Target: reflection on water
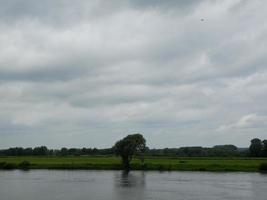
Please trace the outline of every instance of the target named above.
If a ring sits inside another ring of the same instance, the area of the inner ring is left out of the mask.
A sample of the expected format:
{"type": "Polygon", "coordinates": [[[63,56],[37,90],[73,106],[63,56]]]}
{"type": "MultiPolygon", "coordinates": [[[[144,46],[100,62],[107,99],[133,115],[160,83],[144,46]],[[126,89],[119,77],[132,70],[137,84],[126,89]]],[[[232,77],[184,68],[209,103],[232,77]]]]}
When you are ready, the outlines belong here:
{"type": "Polygon", "coordinates": [[[126,172],[128,171],[123,171],[123,172],[115,174],[115,182],[116,187],[132,187],[141,188],[145,188],[145,172],[136,173],[126,172]]]}
{"type": "Polygon", "coordinates": [[[156,172],[148,172],[136,171],[128,173],[117,171],[91,171],[37,170],[23,171],[16,170],[12,171],[0,171],[0,200],[14,200],[18,199],[23,200],[75,200],[85,200],[89,199],[96,200],[145,200],[149,199],[158,200],[165,200],[169,199],[182,200],[212,200],[216,199],[223,200],[266,200],[267,178],[267,174],[251,173],[219,173],[197,172],[166,172],[162,173],[156,172]]]}
{"type": "Polygon", "coordinates": [[[145,173],[143,172],[139,173],[135,173],[123,171],[124,172],[116,173],[114,175],[114,195],[113,199],[118,199],[118,200],[122,199],[124,200],[141,199],[139,200],[145,199],[145,173]]]}

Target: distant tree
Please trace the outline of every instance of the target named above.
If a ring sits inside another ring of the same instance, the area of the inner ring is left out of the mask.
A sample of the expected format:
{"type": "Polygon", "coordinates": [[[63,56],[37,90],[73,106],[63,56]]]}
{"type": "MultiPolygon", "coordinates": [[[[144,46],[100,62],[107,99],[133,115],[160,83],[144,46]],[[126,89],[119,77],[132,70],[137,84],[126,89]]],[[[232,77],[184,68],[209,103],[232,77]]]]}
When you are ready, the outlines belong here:
{"type": "Polygon", "coordinates": [[[77,156],[81,155],[81,153],[80,149],[74,148],[70,148],[68,151],[69,156],[70,155],[77,156]]]}
{"type": "Polygon", "coordinates": [[[263,143],[263,148],[262,153],[264,157],[267,157],[267,140],[263,140],[262,145],[263,143]]]}
{"type": "Polygon", "coordinates": [[[227,145],[217,145],[213,147],[210,151],[214,153],[214,155],[219,156],[238,156],[239,152],[238,153],[238,148],[236,146],[229,144],[225,144],[227,145]]]}
{"type": "Polygon", "coordinates": [[[33,149],[31,148],[28,148],[24,149],[24,155],[31,156],[29,155],[33,155],[33,149]]]}
{"type": "Polygon", "coordinates": [[[204,150],[202,147],[194,146],[196,147],[181,147],[179,150],[177,155],[181,154],[181,156],[190,156],[188,157],[197,156],[195,157],[199,156],[203,156],[205,155],[204,150]]]}
{"type": "Polygon", "coordinates": [[[42,146],[38,147],[35,147],[33,150],[33,155],[44,156],[49,154],[49,152],[46,146],[42,146]]]}
{"type": "Polygon", "coordinates": [[[52,156],[55,155],[55,151],[53,149],[49,149],[48,151],[48,155],[52,156]]]}
{"type": "Polygon", "coordinates": [[[66,147],[62,147],[64,148],[61,148],[60,153],[61,156],[67,156],[68,154],[68,149],[66,147]]]}
{"type": "Polygon", "coordinates": [[[93,155],[97,155],[98,153],[98,149],[97,148],[93,148],[92,151],[92,152],[93,155]]]}
{"type": "Polygon", "coordinates": [[[81,149],[81,155],[86,155],[87,153],[87,149],[85,147],[81,149]]]}
{"type": "Polygon", "coordinates": [[[217,145],[212,148],[227,150],[225,151],[237,151],[238,149],[235,145],[229,144],[225,144],[227,145],[217,145]]]}
{"type": "Polygon", "coordinates": [[[128,171],[130,168],[130,163],[134,154],[142,154],[146,149],[146,141],[142,135],[140,134],[131,134],[133,135],[129,135],[121,140],[120,140],[114,145],[114,149],[116,154],[121,156],[124,170],[128,171]]]}
{"type": "Polygon", "coordinates": [[[251,140],[251,144],[249,148],[249,152],[250,156],[254,157],[258,157],[261,156],[262,150],[262,143],[260,139],[256,138],[255,138],[251,140]]]}

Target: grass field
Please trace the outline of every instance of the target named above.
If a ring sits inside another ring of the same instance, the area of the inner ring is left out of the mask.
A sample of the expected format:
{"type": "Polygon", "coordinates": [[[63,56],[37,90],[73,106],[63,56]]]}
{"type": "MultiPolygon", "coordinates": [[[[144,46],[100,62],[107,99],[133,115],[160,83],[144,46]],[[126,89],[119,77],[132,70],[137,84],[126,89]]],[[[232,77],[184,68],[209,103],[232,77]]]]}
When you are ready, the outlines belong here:
{"type": "MultiPolygon", "coordinates": [[[[193,171],[234,171],[255,172],[259,171],[261,165],[267,166],[267,159],[261,158],[262,159],[250,158],[169,158],[153,157],[151,158],[146,158],[144,165],[141,164],[140,160],[134,159],[131,164],[131,168],[134,170],[170,170],[193,171]]],[[[92,157],[87,156],[73,157],[50,157],[0,157],[0,168],[3,169],[81,169],[118,170],[122,169],[119,157],[92,157]]]]}

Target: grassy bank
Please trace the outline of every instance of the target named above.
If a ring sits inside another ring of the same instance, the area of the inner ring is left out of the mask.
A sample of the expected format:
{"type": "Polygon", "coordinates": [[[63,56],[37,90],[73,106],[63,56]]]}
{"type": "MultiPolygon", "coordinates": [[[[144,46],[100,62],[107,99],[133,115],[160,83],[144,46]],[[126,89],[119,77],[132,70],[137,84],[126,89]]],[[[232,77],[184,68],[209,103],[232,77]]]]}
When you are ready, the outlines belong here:
{"type": "MultiPolygon", "coordinates": [[[[138,159],[134,159],[131,164],[131,168],[135,170],[170,170],[193,171],[233,171],[256,172],[263,168],[267,165],[267,159],[245,158],[166,158],[154,157],[145,159],[145,163],[143,166],[138,159]]],[[[80,157],[0,157],[0,169],[88,169],[111,170],[121,170],[120,157],[92,157],[82,156],[80,157]]]]}

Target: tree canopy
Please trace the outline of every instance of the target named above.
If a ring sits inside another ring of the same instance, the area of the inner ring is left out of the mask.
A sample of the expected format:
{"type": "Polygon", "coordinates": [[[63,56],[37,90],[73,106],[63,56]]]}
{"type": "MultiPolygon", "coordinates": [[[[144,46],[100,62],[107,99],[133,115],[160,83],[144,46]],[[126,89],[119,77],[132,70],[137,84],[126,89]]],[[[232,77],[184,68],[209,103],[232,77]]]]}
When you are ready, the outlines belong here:
{"type": "Polygon", "coordinates": [[[262,143],[260,139],[256,138],[255,138],[251,140],[251,144],[249,148],[250,154],[250,156],[257,157],[261,156],[262,150],[262,143]]]}
{"type": "Polygon", "coordinates": [[[133,134],[127,136],[121,140],[118,141],[114,146],[115,152],[116,154],[121,156],[122,160],[122,163],[125,170],[129,170],[130,168],[130,163],[134,154],[137,154],[144,153],[144,152],[146,148],[146,141],[142,135],[140,134],[133,134]]]}

